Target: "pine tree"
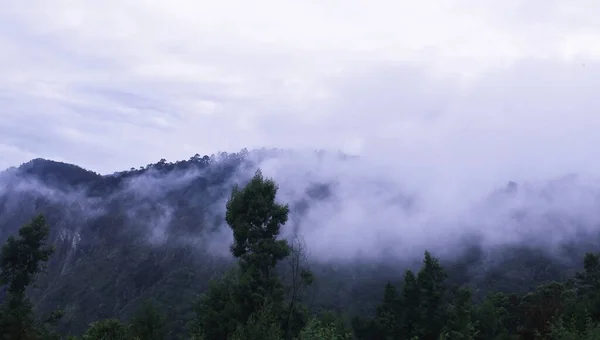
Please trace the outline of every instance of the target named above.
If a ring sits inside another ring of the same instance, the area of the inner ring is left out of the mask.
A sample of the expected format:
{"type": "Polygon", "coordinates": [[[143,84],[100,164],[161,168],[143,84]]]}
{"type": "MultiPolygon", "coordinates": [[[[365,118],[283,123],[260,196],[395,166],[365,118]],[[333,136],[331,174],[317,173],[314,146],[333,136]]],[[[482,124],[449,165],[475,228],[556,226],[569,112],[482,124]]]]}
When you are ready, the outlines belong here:
{"type": "Polygon", "coordinates": [[[240,279],[239,294],[243,320],[247,320],[251,314],[260,310],[266,302],[272,306],[274,314],[280,315],[283,299],[283,287],[275,272],[275,265],[290,254],[290,248],[286,240],[277,239],[281,226],[287,222],[290,207],[274,202],[278,187],[272,179],[265,179],[259,170],[246,186],[242,189],[235,187],[227,204],[226,221],[233,231],[234,241],[231,247],[231,252],[239,261],[241,275],[240,279]]]}
{"type": "Polygon", "coordinates": [[[259,170],[244,188],[234,187],[227,203],[225,220],[233,232],[234,241],[230,249],[234,257],[238,259],[238,270],[228,278],[227,289],[214,283],[207,293],[202,297],[197,309],[197,317],[194,334],[198,338],[224,338],[232,336],[232,327],[236,325],[234,332],[237,339],[268,328],[273,332],[273,326],[281,330],[284,294],[283,286],[275,271],[275,265],[290,255],[290,247],[287,241],[278,239],[281,227],[288,221],[289,206],[276,203],[277,184],[271,179],[265,179],[259,170]],[[249,328],[240,330],[240,326],[249,328]],[[275,325],[272,318],[277,318],[275,325]]]}
{"type": "Polygon", "coordinates": [[[383,303],[377,307],[376,316],[376,323],[386,337],[392,339],[399,339],[402,333],[401,324],[401,311],[399,298],[396,289],[392,284],[389,283],[385,286],[383,303]]]}
{"type": "Polygon", "coordinates": [[[404,277],[403,298],[403,307],[402,324],[403,332],[407,338],[411,338],[416,335],[420,326],[423,321],[420,314],[419,304],[420,304],[420,292],[416,277],[412,271],[407,270],[404,277]]]}
{"type": "Polygon", "coordinates": [[[449,306],[447,311],[448,317],[447,323],[442,332],[448,339],[465,340],[474,340],[478,333],[477,322],[473,320],[474,310],[471,295],[471,290],[464,288],[457,291],[453,304],[449,306]]]}
{"type": "Polygon", "coordinates": [[[417,283],[419,288],[420,316],[426,323],[421,325],[419,337],[422,340],[436,339],[439,335],[440,331],[444,324],[443,316],[444,312],[443,303],[443,299],[446,289],[444,282],[447,277],[447,275],[440,264],[438,259],[434,257],[426,250],[422,267],[417,276],[417,283]]]}

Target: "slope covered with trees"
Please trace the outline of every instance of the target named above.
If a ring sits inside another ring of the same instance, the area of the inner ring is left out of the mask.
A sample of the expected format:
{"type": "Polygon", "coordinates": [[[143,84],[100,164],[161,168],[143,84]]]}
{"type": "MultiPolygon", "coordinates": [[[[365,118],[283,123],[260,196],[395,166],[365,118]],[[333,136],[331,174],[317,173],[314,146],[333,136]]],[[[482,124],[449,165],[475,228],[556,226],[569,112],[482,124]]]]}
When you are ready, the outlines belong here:
{"type": "MultiPolygon", "coordinates": [[[[290,213],[302,211],[302,202],[277,202],[277,183],[258,172],[241,179],[235,176],[240,167],[252,172],[242,153],[216,159],[196,156],[186,162],[168,163],[163,161],[145,168],[104,177],[70,165],[61,170],[61,164],[49,163],[54,175],[41,176],[30,168],[49,162],[39,160],[5,174],[0,216],[5,243],[1,255],[0,335],[7,339],[57,339],[71,335],[92,339],[488,339],[595,339],[599,331],[599,257],[585,251],[595,249],[594,238],[586,237],[588,243],[564,244],[560,257],[536,247],[524,245],[490,251],[470,242],[455,251],[461,255],[445,259],[425,250],[421,264],[395,258],[379,261],[325,262],[311,260],[310,247],[300,236],[282,237],[291,228],[290,213]],[[165,216],[170,218],[161,229],[150,235],[142,225],[165,216]],[[189,180],[190,169],[200,169],[202,175],[189,180]],[[170,178],[169,186],[157,191],[163,183],[156,178],[170,178]],[[177,209],[164,208],[164,201],[174,202],[177,209]],[[225,209],[214,209],[221,203],[225,209]],[[217,238],[224,242],[208,242],[217,238]]],[[[320,183],[312,193],[316,203],[326,192],[327,184],[320,183]]]]}

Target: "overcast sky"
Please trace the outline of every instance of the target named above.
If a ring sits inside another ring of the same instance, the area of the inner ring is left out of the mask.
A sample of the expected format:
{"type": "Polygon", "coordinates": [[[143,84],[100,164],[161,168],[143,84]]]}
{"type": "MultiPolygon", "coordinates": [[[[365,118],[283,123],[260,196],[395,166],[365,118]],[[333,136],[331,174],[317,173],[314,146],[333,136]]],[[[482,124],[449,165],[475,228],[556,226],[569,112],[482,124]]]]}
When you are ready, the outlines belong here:
{"type": "Polygon", "coordinates": [[[67,161],[104,173],[141,166],[164,158],[171,160],[186,159],[193,155],[260,147],[340,149],[446,171],[503,174],[551,175],[574,171],[600,171],[600,20],[600,0],[513,0],[412,0],[320,0],[277,1],[119,0],[90,1],[0,0],[0,169],[38,157],[67,161]]]}

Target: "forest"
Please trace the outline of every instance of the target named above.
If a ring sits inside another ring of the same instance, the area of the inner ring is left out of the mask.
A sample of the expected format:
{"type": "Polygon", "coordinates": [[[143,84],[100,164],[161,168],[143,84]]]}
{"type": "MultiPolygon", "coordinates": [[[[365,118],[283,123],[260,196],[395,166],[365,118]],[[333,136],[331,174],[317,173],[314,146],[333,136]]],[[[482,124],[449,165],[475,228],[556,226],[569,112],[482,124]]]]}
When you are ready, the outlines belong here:
{"type": "MultiPolygon", "coordinates": [[[[196,245],[171,249],[163,245],[151,247],[131,236],[140,231],[136,224],[128,224],[122,210],[131,196],[119,197],[109,214],[99,214],[86,223],[86,230],[65,228],[67,223],[83,223],[77,212],[81,205],[34,196],[14,189],[1,200],[4,243],[0,253],[0,334],[2,339],[274,339],[421,339],[600,339],[600,255],[594,252],[595,244],[565,245],[564,257],[559,259],[527,246],[501,249],[506,255],[482,272],[482,248],[466,243],[462,255],[451,259],[438,258],[434,249],[423,249],[419,264],[390,261],[369,264],[353,263],[327,265],[310,260],[310,246],[300,234],[282,238],[295,204],[277,200],[278,184],[259,170],[245,182],[226,187],[221,184],[229,171],[240,166],[240,155],[233,155],[218,163],[207,157],[196,157],[178,164],[162,162],[115,176],[102,176],[60,163],[37,160],[16,170],[48,184],[76,187],[85,182],[89,197],[103,197],[122,180],[153,168],[168,172],[179,166],[219,167],[196,184],[206,187],[218,183],[219,191],[204,190],[205,200],[221,202],[214,197],[226,195],[224,214],[210,217],[223,220],[233,241],[219,249],[189,250],[196,245]],[[208,255],[218,251],[231,255],[225,258],[208,255]],[[86,232],[93,236],[94,243],[85,244],[86,232]],[[20,223],[17,229],[8,226],[20,223]]],[[[189,220],[198,217],[186,209],[200,209],[196,199],[179,191],[169,199],[193,201],[175,216],[169,237],[179,237],[201,232],[189,226],[189,220]]],[[[156,209],[146,196],[147,211],[156,209]]]]}

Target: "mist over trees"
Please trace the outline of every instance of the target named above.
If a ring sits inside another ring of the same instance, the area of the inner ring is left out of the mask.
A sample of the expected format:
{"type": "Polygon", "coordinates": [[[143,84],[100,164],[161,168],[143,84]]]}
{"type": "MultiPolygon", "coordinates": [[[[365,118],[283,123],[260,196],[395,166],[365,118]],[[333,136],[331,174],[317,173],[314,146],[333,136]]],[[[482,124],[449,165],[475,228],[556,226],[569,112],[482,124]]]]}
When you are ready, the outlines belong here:
{"type": "MultiPolygon", "coordinates": [[[[532,227],[519,242],[497,243],[482,240],[481,233],[453,238],[431,234],[429,244],[411,229],[399,229],[405,240],[390,248],[390,240],[381,241],[385,248],[353,256],[320,256],[328,249],[350,255],[354,243],[347,243],[354,229],[341,230],[338,237],[325,228],[336,220],[320,209],[344,206],[338,199],[350,186],[313,177],[300,195],[259,170],[281,151],[264,151],[199,157],[175,163],[161,162],[121,173],[101,175],[67,164],[38,159],[0,174],[0,235],[4,244],[0,254],[0,337],[6,339],[258,339],[595,339],[600,336],[600,259],[593,224],[598,216],[592,211],[578,220],[570,210],[531,210],[532,204],[522,204],[509,222],[532,227]],[[536,239],[540,221],[547,221],[553,231],[561,224],[579,230],[563,232],[565,236],[552,241],[536,239]],[[315,217],[323,215],[322,240],[317,239],[307,224],[319,224],[315,217]]],[[[400,222],[418,220],[403,218],[420,205],[410,194],[390,193],[364,180],[362,193],[380,193],[396,207],[400,222]]],[[[519,185],[511,183],[489,199],[498,206],[507,203],[497,197],[516,194],[519,185]]],[[[556,191],[564,181],[543,192],[546,196],[568,191],[556,191]]],[[[536,206],[554,207],[560,199],[551,204],[538,202],[536,206]]],[[[365,230],[377,231],[379,226],[364,225],[365,230]]],[[[381,216],[373,216],[371,222],[379,223],[381,216]]],[[[379,204],[382,197],[369,196],[379,204]]],[[[588,209],[592,201],[582,201],[588,209]]]]}

